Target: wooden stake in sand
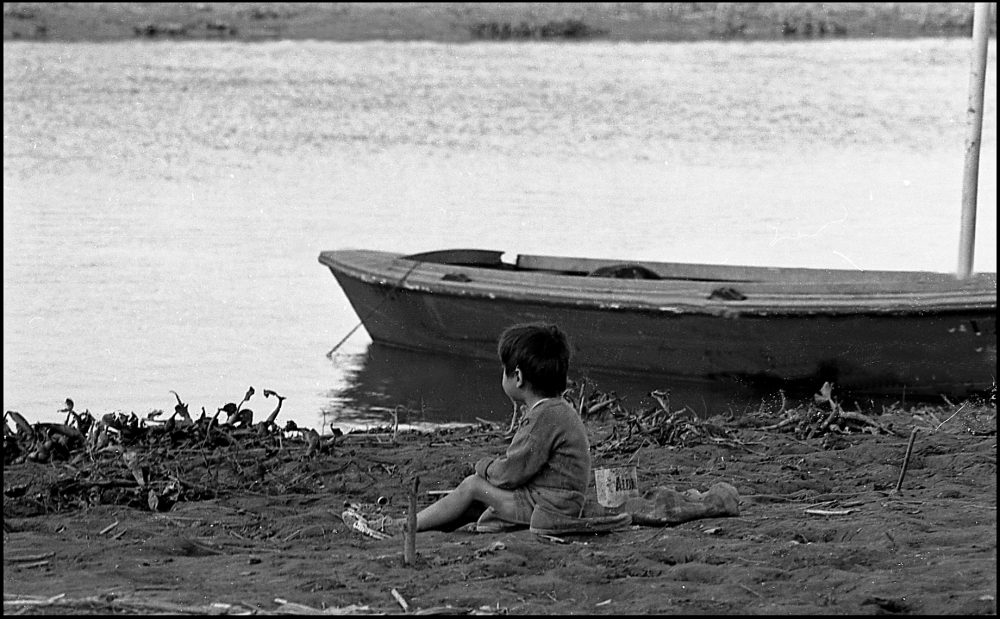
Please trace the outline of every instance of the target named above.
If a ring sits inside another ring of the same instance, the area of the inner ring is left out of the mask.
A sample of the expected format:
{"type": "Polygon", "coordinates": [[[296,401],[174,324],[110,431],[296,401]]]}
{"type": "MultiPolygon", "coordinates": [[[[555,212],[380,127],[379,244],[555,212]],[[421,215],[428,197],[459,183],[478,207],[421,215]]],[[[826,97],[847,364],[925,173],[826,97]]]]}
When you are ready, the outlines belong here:
{"type": "Polygon", "coordinates": [[[410,566],[415,565],[416,553],[417,506],[417,498],[419,486],[419,476],[415,476],[411,493],[409,499],[409,511],[407,517],[407,524],[404,536],[405,543],[404,552],[404,564],[410,566]]]}
{"type": "Polygon", "coordinates": [[[911,455],[916,435],[918,431],[918,428],[912,428],[907,448],[899,477],[895,488],[891,493],[898,493],[901,488],[911,455]]]}

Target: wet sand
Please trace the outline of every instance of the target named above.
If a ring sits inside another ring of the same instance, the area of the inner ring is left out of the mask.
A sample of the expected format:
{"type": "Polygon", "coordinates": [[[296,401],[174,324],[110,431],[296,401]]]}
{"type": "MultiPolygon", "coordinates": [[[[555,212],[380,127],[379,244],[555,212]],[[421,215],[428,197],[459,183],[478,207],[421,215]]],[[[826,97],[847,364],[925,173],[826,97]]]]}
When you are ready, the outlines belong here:
{"type": "MultiPolygon", "coordinates": [[[[147,487],[139,488],[115,445],[91,458],[82,452],[65,461],[5,465],[4,613],[171,612],[272,613],[338,609],[359,614],[404,612],[394,590],[412,612],[448,613],[935,614],[996,614],[996,408],[990,403],[867,413],[883,430],[804,432],[807,424],[778,426],[790,413],[762,410],[737,420],[716,419],[667,435],[648,423],[644,433],[629,431],[628,414],[588,419],[595,468],[636,465],[641,492],[659,486],[704,491],[721,480],[739,489],[740,516],[695,520],[672,527],[633,526],[625,532],[547,538],[525,531],[497,534],[430,532],[417,535],[415,565],[405,566],[403,538],[373,539],[351,530],[339,518],[346,501],[375,507],[379,496],[388,498],[385,515],[405,515],[413,476],[420,476],[420,507],[435,499],[426,492],[454,488],[482,455],[502,453],[509,441],[505,428],[485,424],[430,433],[400,431],[394,443],[390,427],[313,443],[293,432],[204,447],[183,438],[132,448],[147,471],[147,487]],[[147,490],[165,494],[170,480],[184,484],[179,502],[149,509],[147,490]],[[900,492],[895,492],[912,428],[918,429],[900,492]]],[[[801,418],[824,419],[827,410],[820,403],[801,418]]]]}

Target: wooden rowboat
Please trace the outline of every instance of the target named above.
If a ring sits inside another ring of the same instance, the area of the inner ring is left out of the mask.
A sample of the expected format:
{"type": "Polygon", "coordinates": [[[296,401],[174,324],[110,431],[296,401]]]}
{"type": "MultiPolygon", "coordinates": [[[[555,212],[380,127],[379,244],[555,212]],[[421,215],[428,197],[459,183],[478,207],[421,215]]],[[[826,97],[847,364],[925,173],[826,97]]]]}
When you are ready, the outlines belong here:
{"type": "Polygon", "coordinates": [[[318,260],[331,270],[373,340],[388,346],[496,360],[496,339],[505,328],[518,322],[547,321],[560,325],[572,339],[575,364],[613,372],[654,374],[688,379],[733,380],[765,388],[818,389],[826,380],[855,393],[885,394],[966,395],[994,388],[996,371],[996,273],[981,273],[962,279],[950,274],[926,272],[856,271],[646,262],[617,263],[609,260],[522,255],[506,262],[501,251],[458,249],[406,255],[374,250],[322,251],[318,260]]]}

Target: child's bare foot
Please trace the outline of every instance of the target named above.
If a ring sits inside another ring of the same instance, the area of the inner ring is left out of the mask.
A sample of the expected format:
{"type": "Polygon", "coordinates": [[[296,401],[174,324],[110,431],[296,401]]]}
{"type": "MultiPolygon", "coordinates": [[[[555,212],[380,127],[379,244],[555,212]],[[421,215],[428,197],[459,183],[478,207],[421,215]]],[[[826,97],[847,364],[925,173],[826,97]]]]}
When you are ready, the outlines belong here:
{"type": "Polygon", "coordinates": [[[503,520],[497,516],[496,511],[493,507],[488,507],[479,518],[471,530],[478,533],[503,533],[525,528],[527,526],[503,520]]]}

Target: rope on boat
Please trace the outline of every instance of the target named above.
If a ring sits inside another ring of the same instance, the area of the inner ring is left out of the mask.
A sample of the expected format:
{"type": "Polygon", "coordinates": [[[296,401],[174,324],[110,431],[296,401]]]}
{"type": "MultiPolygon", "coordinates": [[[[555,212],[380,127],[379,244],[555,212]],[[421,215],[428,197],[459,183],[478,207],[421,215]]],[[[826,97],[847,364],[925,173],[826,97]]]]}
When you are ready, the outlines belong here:
{"type": "Polygon", "coordinates": [[[417,260],[402,277],[389,291],[380,303],[361,319],[361,321],[350,330],[326,355],[327,359],[332,359],[333,354],[374,314],[386,303],[394,292],[400,288],[408,277],[422,262],[417,260]]]}

